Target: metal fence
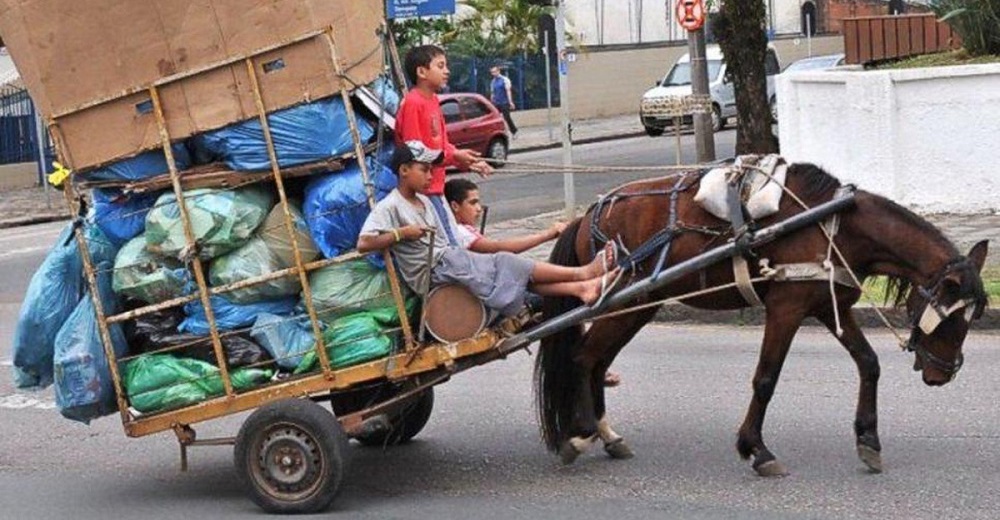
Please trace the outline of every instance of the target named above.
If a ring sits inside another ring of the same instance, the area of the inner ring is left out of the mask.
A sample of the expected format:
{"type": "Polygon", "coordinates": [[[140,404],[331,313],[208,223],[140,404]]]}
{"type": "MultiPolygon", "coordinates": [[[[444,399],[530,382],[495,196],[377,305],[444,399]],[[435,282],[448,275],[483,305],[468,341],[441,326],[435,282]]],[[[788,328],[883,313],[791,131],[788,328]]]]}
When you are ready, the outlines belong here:
{"type": "MultiPolygon", "coordinates": [[[[0,165],[9,164],[38,162],[38,130],[36,126],[37,119],[34,105],[29,96],[27,91],[21,88],[9,87],[0,87],[0,165]]],[[[51,171],[54,157],[54,150],[46,132],[42,132],[43,144],[45,151],[45,171],[51,171]]]]}
{"type": "MultiPolygon", "coordinates": [[[[448,60],[450,72],[449,86],[450,92],[477,92],[489,98],[491,76],[488,70],[498,64],[511,81],[514,101],[519,110],[543,108],[547,106],[546,60],[544,54],[489,58],[473,57],[457,55],[449,55],[448,60]]],[[[550,71],[551,94],[553,107],[559,106],[558,73],[553,62],[550,71]]]]}

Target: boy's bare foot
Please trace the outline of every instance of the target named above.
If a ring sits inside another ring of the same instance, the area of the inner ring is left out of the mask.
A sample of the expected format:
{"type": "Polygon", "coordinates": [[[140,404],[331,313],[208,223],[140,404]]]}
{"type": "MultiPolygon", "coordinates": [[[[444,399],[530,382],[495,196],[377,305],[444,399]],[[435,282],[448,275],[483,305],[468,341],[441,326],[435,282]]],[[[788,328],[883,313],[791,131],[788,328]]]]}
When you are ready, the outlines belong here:
{"type": "Polygon", "coordinates": [[[621,384],[621,378],[620,374],[611,371],[607,371],[605,375],[603,385],[608,388],[615,387],[621,384]]]}
{"type": "Polygon", "coordinates": [[[609,240],[604,247],[586,267],[586,279],[596,278],[616,268],[617,264],[617,250],[614,243],[609,240]]]}
{"type": "Polygon", "coordinates": [[[621,271],[620,267],[614,269],[596,278],[582,282],[583,288],[580,297],[584,304],[588,305],[592,305],[602,299],[607,293],[611,291],[620,277],[621,271]]]}

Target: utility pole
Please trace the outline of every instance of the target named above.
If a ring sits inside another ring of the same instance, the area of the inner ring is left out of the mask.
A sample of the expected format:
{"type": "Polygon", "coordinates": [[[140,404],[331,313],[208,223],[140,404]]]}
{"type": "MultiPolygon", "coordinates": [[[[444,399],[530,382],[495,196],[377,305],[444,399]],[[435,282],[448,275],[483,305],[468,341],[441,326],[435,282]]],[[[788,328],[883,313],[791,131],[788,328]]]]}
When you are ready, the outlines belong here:
{"type": "MultiPolygon", "coordinates": [[[[688,41],[689,53],[691,58],[692,90],[693,95],[700,99],[706,99],[710,97],[706,56],[705,29],[701,27],[694,31],[688,31],[688,41]]],[[[698,163],[712,162],[716,159],[714,137],[711,121],[712,112],[701,112],[693,114],[694,128],[698,163]]]]}
{"type": "Polygon", "coordinates": [[[560,100],[562,151],[562,164],[566,168],[563,175],[564,187],[565,214],[567,221],[575,218],[575,190],[573,173],[569,168],[572,164],[572,152],[569,85],[568,78],[569,63],[566,48],[565,25],[565,0],[555,0],[556,6],[555,26],[558,61],[560,100]]]}

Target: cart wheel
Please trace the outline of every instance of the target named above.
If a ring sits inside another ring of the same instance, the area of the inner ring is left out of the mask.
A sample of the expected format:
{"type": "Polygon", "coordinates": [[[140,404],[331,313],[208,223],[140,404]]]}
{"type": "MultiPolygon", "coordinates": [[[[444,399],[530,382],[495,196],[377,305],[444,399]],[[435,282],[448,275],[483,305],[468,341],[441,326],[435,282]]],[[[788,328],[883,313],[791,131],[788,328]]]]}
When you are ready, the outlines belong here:
{"type": "Polygon", "coordinates": [[[390,427],[386,430],[356,437],[362,445],[376,447],[403,444],[408,442],[420,432],[426,425],[432,413],[434,401],[434,391],[432,387],[419,394],[396,415],[389,420],[390,427]]]}
{"type": "Polygon", "coordinates": [[[254,502],[269,513],[311,513],[320,512],[328,508],[337,495],[344,475],[347,438],[335,417],[318,404],[305,399],[288,399],[261,406],[245,422],[239,432],[235,446],[235,465],[254,502]]]}

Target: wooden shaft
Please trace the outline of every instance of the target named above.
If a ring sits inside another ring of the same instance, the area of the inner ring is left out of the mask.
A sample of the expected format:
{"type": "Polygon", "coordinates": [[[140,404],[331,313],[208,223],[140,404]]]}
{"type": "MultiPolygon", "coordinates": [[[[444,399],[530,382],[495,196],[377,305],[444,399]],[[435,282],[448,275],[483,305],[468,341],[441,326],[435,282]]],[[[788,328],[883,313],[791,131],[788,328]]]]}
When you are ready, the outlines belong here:
{"type": "MultiPolygon", "coordinates": [[[[196,241],[173,153],[159,94],[156,86],[150,86],[149,91],[157,120],[159,132],[182,222],[187,248],[194,248],[197,254],[196,241]]],[[[217,363],[222,379],[226,395],[231,397],[234,395],[225,353],[222,345],[211,304],[209,292],[200,258],[195,255],[191,262],[195,277],[201,302],[204,308],[215,353],[217,363]]]]}
{"type": "MultiPolygon", "coordinates": [[[[347,79],[337,54],[336,43],[333,27],[327,29],[327,35],[333,62],[337,73],[342,79],[340,93],[344,103],[355,147],[358,163],[364,182],[370,207],[374,207],[375,203],[374,188],[370,181],[365,158],[364,144],[361,139],[356,117],[350,97],[345,85],[347,79]]],[[[412,350],[416,346],[405,307],[405,303],[395,267],[389,252],[385,251],[383,255],[390,284],[404,334],[407,349],[412,350]]]]}
{"type": "Polygon", "coordinates": [[[264,135],[275,184],[278,192],[283,213],[284,224],[292,245],[295,264],[302,288],[304,301],[310,320],[316,342],[317,353],[323,372],[329,379],[333,378],[330,361],[322,335],[322,325],[318,318],[312,298],[312,293],[307,274],[303,264],[302,257],[284,186],[280,165],[279,165],[255,67],[253,61],[248,58],[246,63],[259,119],[264,135]]]}

